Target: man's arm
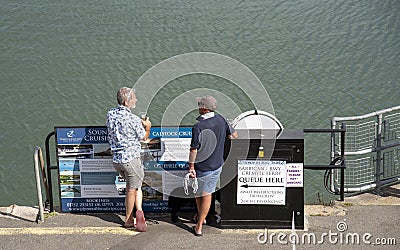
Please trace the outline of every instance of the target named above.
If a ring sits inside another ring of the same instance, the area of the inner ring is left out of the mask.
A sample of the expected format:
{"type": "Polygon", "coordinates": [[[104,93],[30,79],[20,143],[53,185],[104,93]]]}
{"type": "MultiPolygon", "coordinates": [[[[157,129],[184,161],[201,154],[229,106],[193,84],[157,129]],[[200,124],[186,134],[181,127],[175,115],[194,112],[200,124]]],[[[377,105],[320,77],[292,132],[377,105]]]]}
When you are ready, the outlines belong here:
{"type": "Polygon", "coordinates": [[[189,173],[191,173],[191,176],[192,178],[196,177],[196,171],[195,173],[194,165],[197,153],[197,149],[195,148],[190,148],[189,159],[189,173]]]}

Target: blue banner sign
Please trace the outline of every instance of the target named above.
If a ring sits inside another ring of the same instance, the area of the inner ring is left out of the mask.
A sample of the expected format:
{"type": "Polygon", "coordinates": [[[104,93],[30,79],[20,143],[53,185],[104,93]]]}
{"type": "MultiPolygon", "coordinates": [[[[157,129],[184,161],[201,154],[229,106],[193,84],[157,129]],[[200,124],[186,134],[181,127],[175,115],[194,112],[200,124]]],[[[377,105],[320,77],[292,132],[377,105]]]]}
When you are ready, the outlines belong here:
{"type": "Polygon", "coordinates": [[[108,143],[107,134],[107,127],[76,127],[64,128],[60,128],[56,128],[57,138],[57,143],[60,145],[64,145],[95,144],[108,143]]]}

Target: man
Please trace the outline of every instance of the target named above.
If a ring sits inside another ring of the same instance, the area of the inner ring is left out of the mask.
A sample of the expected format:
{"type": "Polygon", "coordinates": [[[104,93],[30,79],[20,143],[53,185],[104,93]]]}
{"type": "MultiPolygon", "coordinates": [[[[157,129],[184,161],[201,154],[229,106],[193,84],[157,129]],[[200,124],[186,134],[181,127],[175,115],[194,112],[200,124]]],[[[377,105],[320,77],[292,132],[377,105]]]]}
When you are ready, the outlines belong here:
{"type": "Polygon", "coordinates": [[[197,216],[197,224],[192,229],[194,236],[202,236],[202,227],[211,205],[212,197],[212,193],[216,191],[216,186],[222,170],[225,138],[237,138],[237,134],[223,116],[213,113],[217,106],[217,102],[215,98],[211,96],[206,96],[201,98],[197,98],[198,108],[200,116],[196,119],[200,121],[194,125],[192,129],[192,135],[189,158],[189,172],[193,178],[197,176],[199,184],[199,188],[196,194],[196,203],[198,212],[197,216]]]}
{"type": "Polygon", "coordinates": [[[107,116],[108,139],[113,153],[113,166],[126,181],[126,196],[125,200],[126,218],[124,227],[129,228],[134,228],[135,224],[133,216],[133,212],[136,205],[136,227],[138,231],[145,232],[147,228],[142,207],[142,191],[141,189],[144,176],[144,170],[140,155],[141,147],[140,140],[147,140],[150,132],[151,124],[149,118],[143,120],[131,113],[131,109],[136,107],[137,98],[135,94],[131,88],[123,87],[117,91],[117,97],[118,107],[108,111],[107,116]]]}

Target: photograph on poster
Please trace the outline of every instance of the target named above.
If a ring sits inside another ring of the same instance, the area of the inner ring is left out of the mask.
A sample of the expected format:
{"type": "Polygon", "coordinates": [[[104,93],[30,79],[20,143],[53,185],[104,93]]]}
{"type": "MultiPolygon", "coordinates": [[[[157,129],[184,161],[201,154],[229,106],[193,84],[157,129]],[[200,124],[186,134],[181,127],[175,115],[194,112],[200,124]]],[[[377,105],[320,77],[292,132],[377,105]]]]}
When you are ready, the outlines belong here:
{"type": "Polygon", "coordinates": [[[65,171],[67,172],[60,173],[60,185],[79,185],[80,183],[80,175],[78,174],[72,174],[72,171],[65,171]],[[70,174],[68,173],[71,172],[70,174]]]}
{"type": "Polygon", "coordinates": [[[116,177],[115,181],[115,185],[117,189],[118,193],[118,194],[122,196],[126,194],[126,182],[125,178],[124,178],[118,174],[116,177]]]}
{"type": "Polygon", "coordinates": [[[79,174],[80,169],[79,164],[79,160],[78,160],[75,158],[61,158],[59,161],[59,168],[60,174],[64,174],[64,175],[68,172],[66,171],[70,171],[74,172],[71,174],[79,174]]]}
{"type": "Polygon", "coordinates": [[[110,146],[107,144],[93,144],[94,158],[95,159],[112,159],[112,152],[110,146]]]}
{"type": "Polygon", "coordinates": [[[69,197],[67,198],[74,197],[81,197],[81,187],[78,185],[61,185],[61,197],[64,198],[69,197]]]}
{"type": "Polygon", "coordinates": [[[143,195],[143,199],[144,201],[155,200],[161,200],[163,196],[162,192],[161,192],[155,188],[151,187],[146,186],[148,185],[143,185],[142,189],[143,195]]]}
{"type": "Polygon", "coordinates": [[[85,158],[93,158],[93,146],[91,145],[58,145],[57,150],[59,158],[60,157],[66,157],[85,158]]]}

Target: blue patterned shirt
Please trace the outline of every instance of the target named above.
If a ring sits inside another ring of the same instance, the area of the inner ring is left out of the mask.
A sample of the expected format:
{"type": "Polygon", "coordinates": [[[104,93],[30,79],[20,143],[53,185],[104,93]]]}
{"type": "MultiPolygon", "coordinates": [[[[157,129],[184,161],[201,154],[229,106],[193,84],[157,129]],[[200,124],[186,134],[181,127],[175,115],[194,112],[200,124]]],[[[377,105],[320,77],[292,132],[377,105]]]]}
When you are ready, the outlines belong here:
{"type": "Polygon", "coordinates": [[[116,108],[114,108],[108,111],[107,116],[108,140],[112,150],[113,154],[113,162],[118,163],[126,163],[130,161],[135,158],[139,158],[140,156],[141,146],[140,141],[145,135],[145,130],[143,126],[139,117],[131,113],[130,109],[121,105],[116,108]]]}

